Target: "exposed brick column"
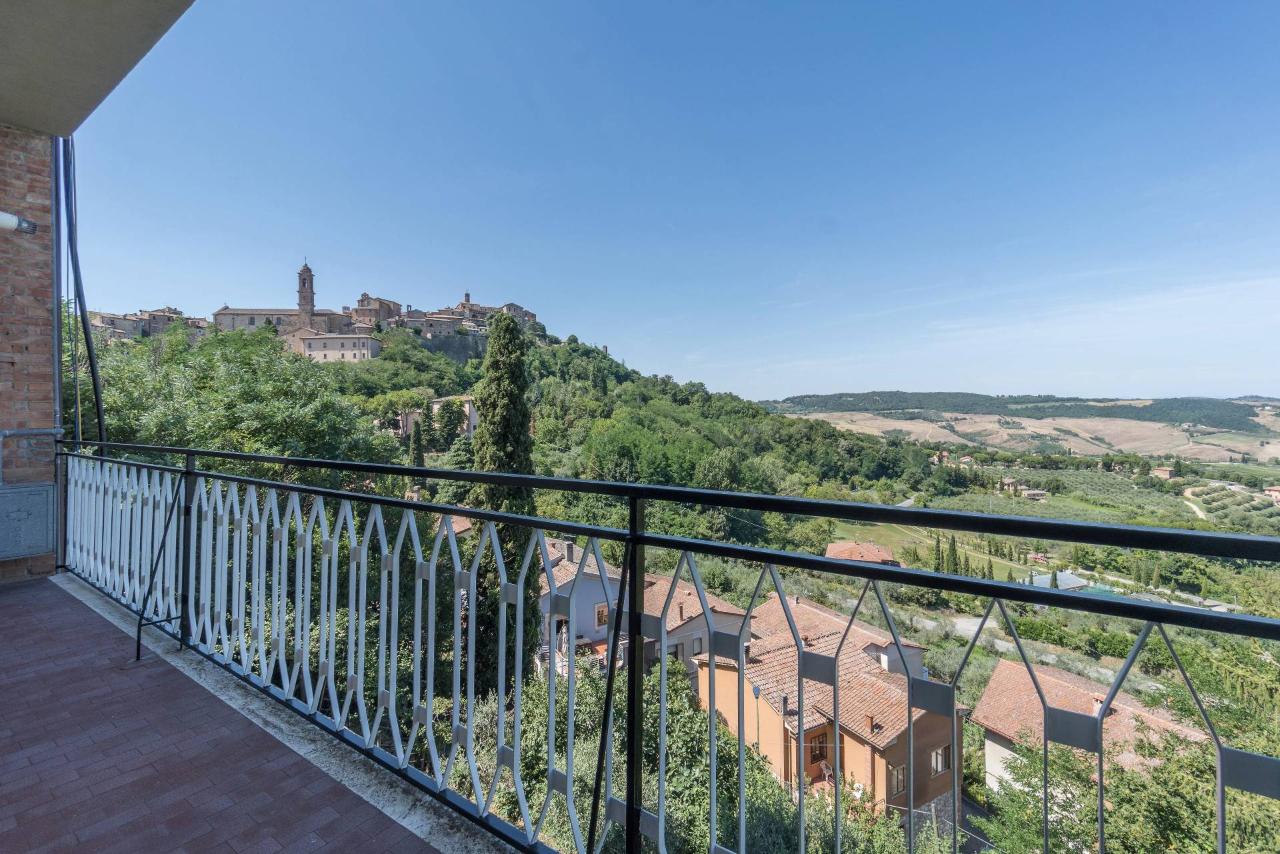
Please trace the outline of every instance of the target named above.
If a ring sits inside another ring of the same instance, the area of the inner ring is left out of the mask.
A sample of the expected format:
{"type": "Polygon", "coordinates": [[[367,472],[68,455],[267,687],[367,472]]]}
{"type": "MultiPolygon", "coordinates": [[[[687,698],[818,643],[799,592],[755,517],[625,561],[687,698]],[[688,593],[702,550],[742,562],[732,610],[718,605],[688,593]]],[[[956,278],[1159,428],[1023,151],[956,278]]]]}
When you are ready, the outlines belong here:
{"type": "MultiPolygon", "coordinates": [[[[0,349],[0,429],[54,427],[52,247],[50,181],[52,142],[48,136],[0,125],[0,209],[36,222],[40,230],[34,235],[0,231],[0,349]]],[[[50,437],[12,438],[3,441],[3,481],[5,485],[52,481],[54,477],[53,443],[50,437]]],[[[47,574],[54,571],[54,554],[0,561],[0,582],[47,574]]],[[[1,519],[0,524],[16,524],[1,519]]]]}

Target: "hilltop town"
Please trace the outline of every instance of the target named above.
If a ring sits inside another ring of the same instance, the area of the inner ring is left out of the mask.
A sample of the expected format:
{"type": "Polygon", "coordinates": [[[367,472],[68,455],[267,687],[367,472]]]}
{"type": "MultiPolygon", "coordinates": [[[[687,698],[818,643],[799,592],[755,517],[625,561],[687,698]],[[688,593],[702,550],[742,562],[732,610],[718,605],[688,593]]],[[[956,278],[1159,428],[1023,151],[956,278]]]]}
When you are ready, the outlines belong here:
{"type": "Polygon", "coordinates": [[[397,327],[407,329],[420,337],[424,347],[451,355],[479,355],[483,350],[490,320],[497,314],[510,314],[526,329],[542,332],[535,313],[513,302],[494,307],[472,302],[470,291],[455,305],[427,311],[389,299],[362,293],[353,307],[344,305],[340,310],[316,308],[315,274],[307,262],[297,272],[297,307],[288,308],[223,306],[212,313],[212,319],[185,316],[181,310],[170,306],[128,313],[90,312],[92,329],[109,339],[129,339],[159,335],[176,323],[184,325],[194,336],[204,335],[212,328],[224,331],[253,330],[271,327],[285,340],[290,350],[316,361],[359,361],[378,357],[382,344],[374,333],[397,327]],[[472,336],[461,349],[454,343],[464,336],[472,336]]]}

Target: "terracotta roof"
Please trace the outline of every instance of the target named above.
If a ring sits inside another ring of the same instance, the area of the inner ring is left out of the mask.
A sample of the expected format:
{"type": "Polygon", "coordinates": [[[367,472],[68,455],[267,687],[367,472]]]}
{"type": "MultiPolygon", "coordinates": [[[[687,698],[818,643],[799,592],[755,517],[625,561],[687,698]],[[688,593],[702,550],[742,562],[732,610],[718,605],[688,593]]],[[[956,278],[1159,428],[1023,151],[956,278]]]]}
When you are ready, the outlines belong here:
{"type": "MultiPolygon", "coordinates": [[[[1041,743],[1043,739],[1043,714],[1041,702],[1026,668],[1021,662],[1000,659],[971,717],[974,722],[1012,741],[1028,745],[1041,743]]],[[[1119,746],[1117,761],[1128,769],[1144,764],[1133,748],[1141,725],[1157,734],[1167,732],[1195,741],[1207,738],[1203,732],[1180,723],[1167,711],[1145,707],[1136,697],[1121,691],[1116,696],[1104,724],[1104,746],[1119,746]]],[[[1052,667],[1037,665],[1034,672],[1048,703],[1052,707],[1094,716],[1110,689],[1087,678],[1052,667]]]]}
{"type": "MultiPolygon", "coordinates": [[[[666,619],[666,628],[670,631],[696,618],[703,617],[703,608],[694,583],[681,580],[675,582],[675,590],[666,619]]],[[[660,616],[666,603],[667,597],[671,590],[672,578],[665,576],[650,576],[647,580],[644,596],[644,612],[650,614],[660,616]]],[[[744,610],[710,593],[706,593],[707,603],[713,613],[740,617],[746,615],[744,610]]]]}
{"type": "MultiPolygon", "coordinates": [[[[849,624],[849,617],[804,597],[794,596],[788,598],[788,606],[801,636],[816,636],[832,633],[842,635],[849,624]]],[[[790,629],[777,594],[773,592],[752,610],[751,634],[759,639],[778,635],[790,636],[790,629]]],[[[859,620],[854,620],[845,649],[853,648],[860,651],[872,644],[884,647],[892,646],[893,640],[889,632],[859,620]]],[[[923,648],[920,644],[904,639],[901,644],[907,648],[923,648]]],[[[879,608],[875,601],[864,601],[862,608],[879,608]]]]}
{"type": "MultiPolygon", "coordinates": [[[[577,575],[579,564],[582,560],[583,552],[587,553],[585,574],[598,576],[599,572],[593,552],[569,541],[552,538],[546,538],[547,550],[552,563],[551,570],[558,590],[571,585],[577,575]],[[572,560],[566,556],[571,547],[573,552],[572,560]]],[[[549,592],[546,573],[541,570],[540,559],[538,559],[540,591],[544,594],[549,592]]],[[[620,577],[619,570],[605,562],[606,577],[616,579],[620,577]]]]}
{"type": "MultiPolygon", "coordinates": [[[[861,649],[846,645],[839,658],[840,726],[880,749],[884,749],[905,731],[907,718],[906,676],[883,670],[877,661],[861,649]],[[872,720],[872,728],[867,727],[868,715],[872,720]]],[[[751,643],[746,662],[746,679],[761,691],[760,698],[782,715],[784,695],[787,699],[784,721],[789,731],[797,733],[798,662],[794,642],[785,634],[751,643]]],[[[805,711],[803,724],[806,731],[834,719],[834,694],[829,685],[805,679],[805,711]]],[[[805,648],[824,655],[834,655],[842,635],[832,632],[811,638],[805,648]]],[[[717,671],[728,674],[728,687],[721,681],[719,690],[736,694],[736,664],[728,659],[716,657],[717,671]]],[[[701,667],[707,664],[707,655],[694,657],[701,667]]],[[[916,709],[913,719],[918,720],[926,713],[916,709]]]]}
{"type": "Polygon", "coordinates": [[[886,563],[893,562],[893,555],[891,550],[873,543],[865,543],[854,541],[838,541],[828,545],[825,552],[825,557],[876,563],[886,563]]]}

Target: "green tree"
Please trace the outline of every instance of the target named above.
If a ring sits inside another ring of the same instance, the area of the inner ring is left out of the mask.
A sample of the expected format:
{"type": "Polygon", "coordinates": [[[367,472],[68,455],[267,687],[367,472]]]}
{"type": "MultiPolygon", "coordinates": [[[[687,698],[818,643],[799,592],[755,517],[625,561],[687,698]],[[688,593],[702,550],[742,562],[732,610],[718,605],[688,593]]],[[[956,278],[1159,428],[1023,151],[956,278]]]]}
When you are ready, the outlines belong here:
{"type": "MultiPolygon", "coordinates": [[[[408,451],[408,464],[412,467],[420,467],[424,466],[423,435],[422,425],[420,421],[415,421],[411,432],[408,451]]],[[[419,479],[415,477],[411,479],[416,483],[419,479]]]]}
{"type": "MultiPolygon", "coordinates": [[[[474,393],[479,419],[472,441],[475,468],[480,471],[533,474],[532,439],[530,432],[529,377],[526,363],[527,341],[514,317],[500,313],[489,325],[489,340],[482,368],[482,378],[474,393]]],[[[496,675],[498,617],[503,593],[496,579],[496,561],[489,551],[482,574],[488,577],[475,605],[477,620],[477,673],[496,675]]],[[[531,488],[481,482],[473,488],[470,499],[473,506],[512,514],[533,515],[535,507],[531,488]]],[[[501,525],[498,529],[504,560],[514,581],[530,531],[519,525],[501,525]]],[[[536,571],[527,574],[523,594],[525,615],[537,615],[539,590],[536,571]]],[[[536,631],[525,631],[523,656],[526,668],[530,667],[539,641],[536,631]]],[[[507,608],[507,638],[515,638],[515,608],[507,608]]]]}
{"type": "Polygon", "coordinates": [[[958,574],[961,568],[959,559],[956,538],[952,534],[949,539],[946,554],[944,570],[948,573],[953,574],[958,574]]]}
{"type": "Polygon", "coordinates": [[[462,401],[455,399],[450,399],[443,402],[434,416],[436,434],[439,450],[447,450],[458,437],[466,421],[466,413],[462,401]]]}

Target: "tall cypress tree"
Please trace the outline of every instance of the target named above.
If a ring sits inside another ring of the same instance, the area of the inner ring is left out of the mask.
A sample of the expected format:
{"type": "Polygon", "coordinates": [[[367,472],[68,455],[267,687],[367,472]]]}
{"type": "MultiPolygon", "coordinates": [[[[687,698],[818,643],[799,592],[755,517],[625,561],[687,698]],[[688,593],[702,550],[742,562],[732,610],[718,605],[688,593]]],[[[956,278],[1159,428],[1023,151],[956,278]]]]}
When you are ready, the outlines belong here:
{"type": "MultiPolygon", "coordinates": [[[[490,324],[488,346],[475,396],[479,419],[472,441],[474,467],[481,471],[529,474],[533,473],[530,405],[527,398],[530,382],[526,361],[528,343],[514,317],[499,313],[490,324]]],[[[477,620],[476,676],[491,685],[496,678],[498,613],[501,597],[493,554],[487,551],[479,575],[475,616],[477,620]]],[[[471,490],[470,503],[473,507],[532,516],[534,509],[533,493],[529,488],[479,483],[471,490]]],[[[538,645],[538,574],[536,565],[527,573],[523,597],[525,613],[523,650],[519,650],[527,673],[538,645]]],[[[531,530],[522,526],[501,525],[497,527],[509,581],[514,584],[531,530]]],[[[507,608],[507,644],[515,644],[515,608],[507,608]]],[[[507,680],[511,681],[514,658],[508,657],[507,680]]]]}
{"type": "MultiPolygon", "coordinates": [[[[408,451],[408,465],[412,467],[422,467],[424,464],[423,443],[423,435],[422,426],[420,421],[415,421],[411,432],[408,451]]],[[[420,479],[415,476],[409,479],[415,484],[419,483],[420,479]]]]}

